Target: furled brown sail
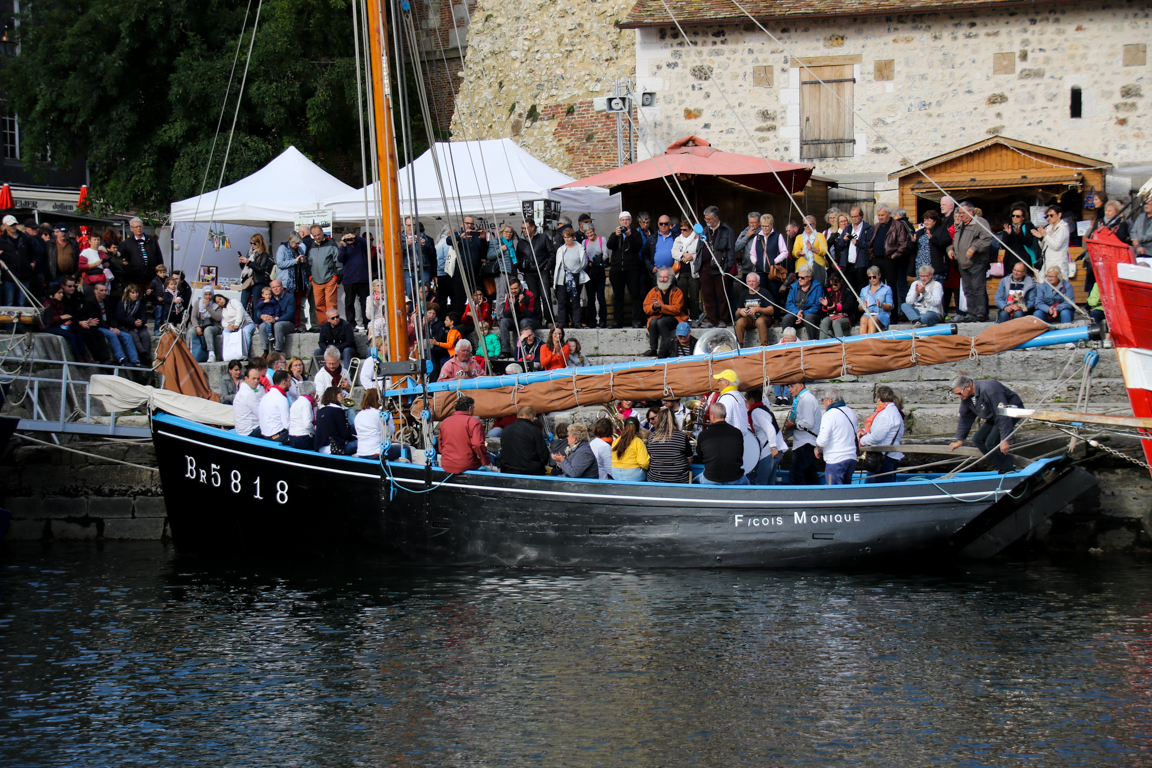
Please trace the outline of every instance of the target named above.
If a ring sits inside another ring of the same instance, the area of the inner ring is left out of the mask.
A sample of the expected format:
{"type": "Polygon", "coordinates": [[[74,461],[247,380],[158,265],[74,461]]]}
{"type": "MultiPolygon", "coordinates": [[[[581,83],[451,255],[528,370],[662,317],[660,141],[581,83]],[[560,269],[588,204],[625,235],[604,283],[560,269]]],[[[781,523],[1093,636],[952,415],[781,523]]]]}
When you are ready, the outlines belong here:
{"type": "Polygon", "coordinates": [[[164,375],[164,389],[187,395],[195,396],[218,402],[220,398],[219,394],[211,389],[207,375],[194,358],[184,342],[174,330],[168,329],[159,342],[155,358],[160,361],[155,370],[164,375]]]}
{"type": "MultiPolygon", "coordinates": [[[[730,368],[739,375],[742,389],[769,384],[785,384],[802,380],[821,380],[886,372],[918,366],[962,361],[975,356],[995,355],[1030,340],[1049,330],[1047,323],[1032,316],[992,326],[975,337],[945,336],[898,339],[874,338],[850,343],[808,347],[799,344],[764,347],[757,353],[724,360],[655,361],[649,366],[609,373],[581,374],[579,368],[572,368],[572,376],[515,387],[464,391],[476,401],[476,415],[483,418],[511,415],[521,406],[530,405],[538,412],[545,413],[607,403],[617,399],[646,400],[694,395],[710,391],[716,385],[711,374],[730,368]]],[[[454,410],[457,394],[454,390],[433,394],[435,418],[443,418],[454,410]]]]}

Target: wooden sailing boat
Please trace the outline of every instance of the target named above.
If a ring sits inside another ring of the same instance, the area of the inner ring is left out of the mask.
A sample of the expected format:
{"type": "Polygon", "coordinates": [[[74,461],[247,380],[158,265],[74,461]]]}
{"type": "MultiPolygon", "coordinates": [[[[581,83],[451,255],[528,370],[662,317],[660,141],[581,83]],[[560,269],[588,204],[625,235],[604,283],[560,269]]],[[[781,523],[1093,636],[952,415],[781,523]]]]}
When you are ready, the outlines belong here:
{"type": "MultiPolygon", "coordinates": [[[[323,455],[227,432],[166,413],[153,414],[152,430],[174,542],[183,550],[280,556],[314,552],[375,557],[400,565],[571,567],[827,567],[941,556],[990,557],[1096,482],[1086,473],[1061,459],[1040,460],[1014,472],[907,473],[883,483],[836,486],[716,486],[588,480],[475,472],[453,475],[431,465],[323,455]]],[[[714,364],[734,368],[748,384],[784,382],[942,362],[1028,345],[1058,344],[1089,338],[1087,328],[1048,332],[1044,324],[1020,320],[986,332],[974,340],[956,335],[953,327],[884,334],[658,362],[427,385],[410,379],[387,389],[388,396],[426,397],[428,417],[449,414],[459,391],[472,390],[484,415],[506,414],[517,402],[534,403],[544,412],[625,397],[643,399],[708,391],[714,364]]],[[[399,232],[396,156],[387,83],[384,15],[377,0],[369,0],[376,153],[380,163],[383,233],[399,232]]],[[[387,318],[391,329],[405,328],[401,255],[395,238],[382,236],[387,318]]],[[[411,369],[405,333],[388,333],[390,373],[411,369]]]]}

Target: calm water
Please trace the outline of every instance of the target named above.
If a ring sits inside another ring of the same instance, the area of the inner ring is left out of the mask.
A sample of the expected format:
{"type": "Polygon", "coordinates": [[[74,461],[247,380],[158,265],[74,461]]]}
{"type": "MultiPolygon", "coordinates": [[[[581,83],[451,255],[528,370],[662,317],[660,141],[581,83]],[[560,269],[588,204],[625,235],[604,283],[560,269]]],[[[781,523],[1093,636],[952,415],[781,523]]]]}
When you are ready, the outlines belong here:
{"type": "Polygon", "coordinates": [[[0,765],[153,766],[508,766],[1021,765],[1148,765],[1152,760],[1152,565],[1130,562],[977,566],[933,575],[707,572],[395,572],[385,569],[304,566],[243,569],[178,557],[162,545],[9,546],[0,562],[0,765]]]}

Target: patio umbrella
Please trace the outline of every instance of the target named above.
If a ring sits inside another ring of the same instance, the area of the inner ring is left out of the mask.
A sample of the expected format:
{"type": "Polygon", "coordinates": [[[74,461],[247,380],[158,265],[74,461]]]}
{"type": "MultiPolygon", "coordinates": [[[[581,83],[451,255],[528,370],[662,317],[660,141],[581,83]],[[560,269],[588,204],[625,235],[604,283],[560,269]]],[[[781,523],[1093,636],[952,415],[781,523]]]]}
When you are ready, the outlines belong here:
{"type": "Polygon", "coordinates": [[[687,176],[715,176],[765,192],[776,194],[791,194],[802,191],[813,173],[813,166],[765,159],[758,157],[726,152],[713,148],[707,140],[694,136],[689,136],[670,145],[664,154],[566,184],[561,187],[599,186],[606,187],[655,179],[668,175],[687,176]]]}

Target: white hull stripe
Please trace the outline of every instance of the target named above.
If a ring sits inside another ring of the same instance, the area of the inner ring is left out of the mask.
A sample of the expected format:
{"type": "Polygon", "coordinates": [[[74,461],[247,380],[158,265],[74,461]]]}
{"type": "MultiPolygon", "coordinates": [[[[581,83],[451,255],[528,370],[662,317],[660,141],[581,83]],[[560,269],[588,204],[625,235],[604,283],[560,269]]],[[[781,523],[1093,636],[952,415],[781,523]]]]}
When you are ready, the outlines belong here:
{"type": "MultiPolygon", "coordinates": [[[[1138,389],[1152,391],[1152,351],[1139,348],[1118,348],[1116,351],[1125,383],[1128,389],[1138,389]]],[[[1152,268],[1145,271],[1152,272],[1152,268]]]]}
{"type": "Polygon", "coordinates": [[[160,430],[158,434],[213,450],[217,450],[260,461],[266,461],[290,466],[297,469],[310,469],[325,472],[379,480],[381,475],[364,473],[310,465],[298,462],[254,455],[250,453],[236,450],[216,445],[205,445],[201,442],[183,436],[177,435],[160,430]]]}
{"type": "Polygon", "coordinates": [[[1139,264],[1135,265],[1127,263],[1117,263],[1117,277],[1121,279],[1137,282],[1152,284],[1152,270],[1145,266],[1139,264]]]}
{"type": "MultiPolygon", "coordinates": [[[[664,503],[678,503],[690,505],[758,507],[784,507],[788,508],[837,506],[855,508],[883,503],[934,502],[950,499],[957,500],[986,497],[996,494],[995,499],[1007,494],[1007,490],[983,491],[927,496],[910,496],[875,498],[855,500],[836,499],[828,500],[746,500],[724,499],[715,500],[643,496],[606,495],[602,497],[606,502],[627,501],[649,501],[658,500],[664,503]]],[[[544,496],[588,499],[589,494],[572,492],[513,488],[494,488],[490,486],[449,483],[442,487],[498,494],[535,494],[544,496]]],[[[395,482],[407,485],[423,485],[423,480],[395,478],[395,482]]]]}

